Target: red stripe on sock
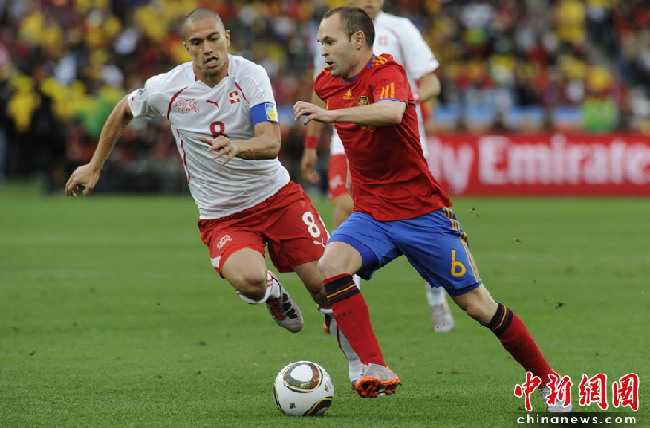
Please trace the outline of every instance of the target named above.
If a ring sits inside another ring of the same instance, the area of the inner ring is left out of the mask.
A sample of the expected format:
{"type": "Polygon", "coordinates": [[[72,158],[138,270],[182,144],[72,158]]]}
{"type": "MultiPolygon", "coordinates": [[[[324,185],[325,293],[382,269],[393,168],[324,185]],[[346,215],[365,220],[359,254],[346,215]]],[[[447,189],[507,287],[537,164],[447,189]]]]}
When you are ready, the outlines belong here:
{"type": "MultiPolygon", "coordinates": [[[[357,293],[342,300],[332,303],[331,308],[339,329],[347,339],[363,364],[375,363],[385,366],[384,358],[371,325],[368,307],[361,293],[357,293]]],[[[324,281],[325,287],[330,282],[340,279],[340,275],[336,277],[329,278],[324,281]]],[[[351,276],[349,276],[351,284],[355,285],[351,276]]]]}
{"type": "Polygon", "coordinates": [[[548,375],[554,372],[549,365],[523,322],[517,315],[513,313],[513,317],[509,327],[499,335],[497,336],[503,346],[524,369],[541,378],[544,385],[549,381],[548,375]]]}

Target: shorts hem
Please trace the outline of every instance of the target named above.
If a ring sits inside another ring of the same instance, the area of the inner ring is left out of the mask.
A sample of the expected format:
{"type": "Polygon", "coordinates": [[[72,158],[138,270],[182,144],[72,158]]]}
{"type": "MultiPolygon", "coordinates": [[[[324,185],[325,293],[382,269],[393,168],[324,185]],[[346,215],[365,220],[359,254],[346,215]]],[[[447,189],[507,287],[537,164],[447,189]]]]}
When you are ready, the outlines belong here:
{"type": "Polygon", "coordinates": [[[482,285],[482,282],[478,282],[468,286],[461,289],[457,289],[455,288],[450,290],[450,289],[445,288],[445,289],[449,295],[454,297],[463,295],[477,288],[481,285],[482,285]]]}

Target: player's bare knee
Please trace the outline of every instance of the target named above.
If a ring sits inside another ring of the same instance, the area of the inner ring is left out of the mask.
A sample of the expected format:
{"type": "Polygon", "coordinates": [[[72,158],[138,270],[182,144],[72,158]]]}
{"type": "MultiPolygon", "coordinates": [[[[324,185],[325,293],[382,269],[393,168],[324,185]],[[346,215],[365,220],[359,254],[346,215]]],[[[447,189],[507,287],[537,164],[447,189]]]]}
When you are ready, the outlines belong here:
{"type": "Polygon", "coordinates": [[[327,279],[342,274],[352,274],[358,271],[362,265],[362,260],[361,256],[357,250],[349,244],[342,242],[332,242],[327,245],[324,253],[317,265],[323,279],[327,279]]]}
{"type": "Polygon", "coordinates": [[[318,268],[323,278],[329,278],[338,274],[345,273],[345,266],[337,261],[332,257],[324,257],[319,260],[318,264],[318,268]]]}
{"type": "Polygon", "coordinates": [[[468,315],[480,323],[485,324],[489,323],[493,316],[496,311],[496,307],[494,307],[490,302],[478,300],[473,300],[475,301],[470,301],[465,310],[468,315]]]}
{"type": "Polygon", "coordinates": [[[469,301],[463,309],[469,316],[476,320],[480,322],[480,319],[484,318],[484,309],[478,301],[469,301]]]}
{"type": "Polygon", "coordinates": [[[246,297],[250,299],[258,301],[264,298],[266,291],[266,276],[252,275],[243,273],[234,278],[230,278],[229,280],[234,288],[246,297]]]}
{"type": "Polygon", "coordinates": [[[453,298],[457,305],[467,313],[471,317],[480,323],[485,324],[489,322],[496,311],[497,305],[486,290],[482,287],[453,298]]]}

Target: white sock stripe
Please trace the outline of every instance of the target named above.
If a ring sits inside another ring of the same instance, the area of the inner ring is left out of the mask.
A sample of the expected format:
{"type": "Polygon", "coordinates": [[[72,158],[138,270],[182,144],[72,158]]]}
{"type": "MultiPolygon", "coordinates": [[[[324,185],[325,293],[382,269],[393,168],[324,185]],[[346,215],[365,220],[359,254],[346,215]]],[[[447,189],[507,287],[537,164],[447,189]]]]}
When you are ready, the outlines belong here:
{"type": "Polygon", "coordinates": [[[320,313],[326,314],[332,316],[333,316],[333,310],[330,308],[323,308],[319,306],[317,306],[317,311],[322,312],[320,313]]]}
{"type": "Polygon", "coordinates": [[[279,281],[271,272],[267,270],[267,277],[266,281],[267,285],[266,298],[271,297],[275,298],[280,297],[281,289],[279,281]]]}
{"type": "Polygon", "coordinates": [[[360,279],[359,275],[355,274],[353,276],[353,280],[358,289],[360,290],[360,279]]]}
{"type": "Polygon", "coordinates": [[[267,288],[265,295],[261,300],[257,301],[254,300],[247,297],[240,292],[236,290],[236,294],[245,302],[249,304],[256,304],[265,303],[269,296],[269,288],[267,288]]]}

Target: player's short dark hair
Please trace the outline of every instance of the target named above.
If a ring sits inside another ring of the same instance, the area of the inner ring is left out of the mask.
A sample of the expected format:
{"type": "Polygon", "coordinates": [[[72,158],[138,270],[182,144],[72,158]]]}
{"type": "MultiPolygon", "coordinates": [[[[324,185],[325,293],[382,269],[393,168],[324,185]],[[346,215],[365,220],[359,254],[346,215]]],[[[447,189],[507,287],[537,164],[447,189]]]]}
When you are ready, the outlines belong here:
{"type": "Polygon", "coordinates": [[[342,26],[347,33],[350,39],[358,30],[364,33],[366,40],[366,44],[371,50],[373,45],[375,36],[374,25],[372,20],[368,14],[361,8],[353,6],[340,6],[326,12],[323,18],[328,18],[339,13],[342,26]]]}
{"type": "Polygon", "coordinates": [[[208,8],[201,7],[195,9],[188,14],[184,19],[182,25],[183,33],[183,37],[185,37],[186,29],[187,25],[192,22],[196,20],[205,18],[210,17],[214,18],[218,25],[220,25],[225,31],[225,27],[222,20],[220,16],[217,12],[213,10],[208,8]]]}

